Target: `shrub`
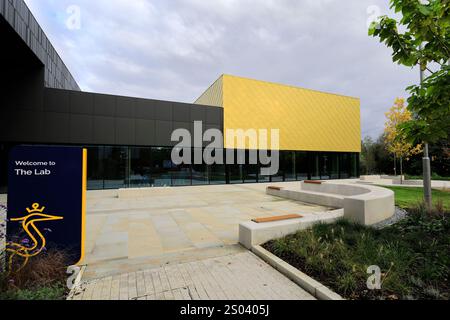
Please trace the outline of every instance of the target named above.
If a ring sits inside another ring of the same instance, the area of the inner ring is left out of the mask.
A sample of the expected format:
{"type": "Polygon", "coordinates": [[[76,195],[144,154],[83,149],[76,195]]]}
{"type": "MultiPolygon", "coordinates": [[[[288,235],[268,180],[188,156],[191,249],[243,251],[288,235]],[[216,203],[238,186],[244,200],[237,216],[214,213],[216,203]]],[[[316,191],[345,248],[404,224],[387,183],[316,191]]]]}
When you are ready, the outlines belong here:
{"type": "Polygon", "coordinates": [[[37,288],[35,289],[25,289],[9,290],[0,294],[0,300],[63,300],[66,290],[65,286],[59,285],[53,285],[55,286],[37,288]]]}
{"type": "Polygon", "coordinates": [[[66,273],[67,265],[67,257],[64,252],[55,250],[50,250],[30,259],[27,265],[21,270],[17,272],[12,272],[9,274],[5,272],[0,275],[0,291],[5,298],[18,299],[49,299],[62,298],[67,289],[65,287],[67,277],[66,273]]]}

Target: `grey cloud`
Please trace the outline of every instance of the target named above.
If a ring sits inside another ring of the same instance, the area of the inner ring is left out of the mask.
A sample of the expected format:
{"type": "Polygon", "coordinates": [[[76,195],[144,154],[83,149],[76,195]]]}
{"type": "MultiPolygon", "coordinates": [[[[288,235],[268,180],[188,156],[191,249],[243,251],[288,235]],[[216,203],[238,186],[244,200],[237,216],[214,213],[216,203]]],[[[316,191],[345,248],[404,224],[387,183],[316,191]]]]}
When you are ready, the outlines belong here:
{"type": "Polygon", "coordinates": [[[405,96],[404,88],[417,81],[417,72],[392,64],[390,51],[376,40],[367,36],[367,8],[372,5],[379,6],[383,15],[389,13],[387,1],[381,0],[209,0],[174,0],[170,1],[130,0],[27,0],[28,3],[81,86],[85,90],[152,98],[192,102],[221,74],[226,73],[359,97],[361,101],[363,134],[375,136],[383,131],[384,114],[390,107],[397,96],[405,96]],[[72,4],[80,5],[82,16],[82,29],[73,31],[69,30],[64,25],[65,9],[72,4]]]}

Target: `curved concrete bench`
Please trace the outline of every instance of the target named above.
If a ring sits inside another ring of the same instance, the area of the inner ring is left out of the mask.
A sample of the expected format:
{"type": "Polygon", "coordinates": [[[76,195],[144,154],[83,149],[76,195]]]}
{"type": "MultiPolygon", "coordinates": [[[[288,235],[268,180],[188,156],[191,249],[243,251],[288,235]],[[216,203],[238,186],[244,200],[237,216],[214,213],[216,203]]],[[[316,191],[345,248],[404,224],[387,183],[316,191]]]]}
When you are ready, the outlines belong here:
{"type": "Polygon", "coordinates": [[[367,225],[371,225],[387,219],[393,216],[395,212],[395,205],[394,192],[384,188],[366,185],[346,184],[328,182],[324,182],[320,184],[313,184],[302,182],[298,188],[281,189],[279,190],[267,188],[267,194],[293,200],[315,204],[325,206],[344,209],[344,217],[352,221],[367,225]]]}

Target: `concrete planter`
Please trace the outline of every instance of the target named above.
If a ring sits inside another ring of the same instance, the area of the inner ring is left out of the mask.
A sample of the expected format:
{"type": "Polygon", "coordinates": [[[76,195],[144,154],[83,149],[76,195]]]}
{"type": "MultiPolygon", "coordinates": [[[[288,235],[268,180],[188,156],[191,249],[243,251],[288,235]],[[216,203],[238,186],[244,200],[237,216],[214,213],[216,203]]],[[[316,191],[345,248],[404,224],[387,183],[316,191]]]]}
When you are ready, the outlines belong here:
{"type": "Polygon", "coordinates": [[[276,256],[271,253],[260,246],[255,246],[250,250],[274,268],[287,277],[316,298],[320,300],[345,300],[338,294],[334,292],[319,282],[310,277],[276,256]]]}

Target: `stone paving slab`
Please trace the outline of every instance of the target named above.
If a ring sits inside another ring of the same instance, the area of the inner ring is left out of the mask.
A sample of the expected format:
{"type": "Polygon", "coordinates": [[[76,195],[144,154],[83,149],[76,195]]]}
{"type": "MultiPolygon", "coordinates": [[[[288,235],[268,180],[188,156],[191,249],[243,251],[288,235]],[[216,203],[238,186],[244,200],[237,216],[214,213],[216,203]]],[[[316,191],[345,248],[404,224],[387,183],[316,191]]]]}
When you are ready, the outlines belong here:
{"type": "Polygon", "coordinates": [[[265,194],[266,184],[251,184],[247,185],[233,185],[167,188],[154,188],[149,197],[132,199],[117,199],[117,191],[98,191],[88,192],[86,234],[86,257],[84,262],[93,270],[95,264],[99,269],[98,273],[103,275],[102,265],[108,265],[113,261],[148,259],[157,261],[159,257],[190,251],[194,253],[201,249],[226,248],[238,243],[238,231],[240,222],[262,217],[292,214],[313,215],[320,214],[328,208],[273,197],[265,194]]]}
{"type": "Polygon", "coordinates": [[[287,278],[250,252],[246,251],[231,255],[163,266],[162,267],[111,276],[86,282],[71,293],[68,300],[315,300],[315,298],[287,278]]]}
{"type": "Polygon", "coordinates": [[[222,257],[239,253],[246,252],[244,248],[237,244],[227,246],[223,246],[179,251],[158,255],[141,257],[130,259],[131,258],[116,259],[105,261],[101,261],[87,265],[83,274],[83,280],[92,280],[112,276],[119,274],[128,273],[157,268],[168,265],[180,263],[184,263],[218,257],[222,257]]]}

